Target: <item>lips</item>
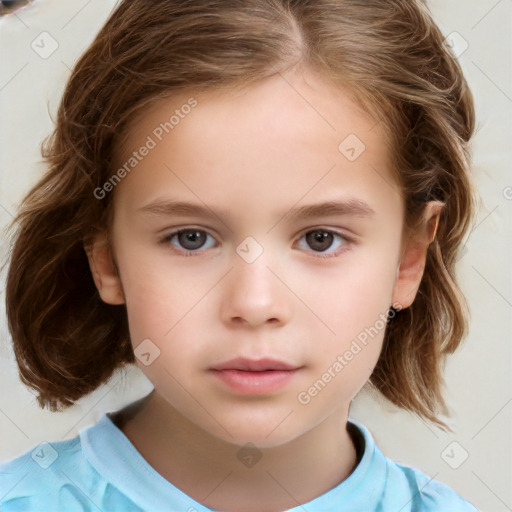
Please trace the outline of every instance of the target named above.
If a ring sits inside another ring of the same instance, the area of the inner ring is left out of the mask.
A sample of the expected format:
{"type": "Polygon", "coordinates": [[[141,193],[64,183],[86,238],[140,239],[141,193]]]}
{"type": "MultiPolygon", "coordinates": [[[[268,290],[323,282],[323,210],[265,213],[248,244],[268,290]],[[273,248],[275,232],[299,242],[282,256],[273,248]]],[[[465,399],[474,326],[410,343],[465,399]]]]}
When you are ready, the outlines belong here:
{"type": "Polygon", "coordinates": [[[296,375],[302,367],[297,367],[281,361],[269,358],[258,359],[236,358],[216,365],[210,369],[211,373],[222,386],[239,395],[264,395],[277,392],[286,387],[292,382],[296,375]]]}
{"type": "Polygon", "coordinates": [[[236,358],[216,365],[210,369],[219,371],[234,370],[252,372],[277,371],[287,371],[296,370],[298,367],[286,363],[275,359],[265,358],[257,360],[242,358],[236,358]]]}

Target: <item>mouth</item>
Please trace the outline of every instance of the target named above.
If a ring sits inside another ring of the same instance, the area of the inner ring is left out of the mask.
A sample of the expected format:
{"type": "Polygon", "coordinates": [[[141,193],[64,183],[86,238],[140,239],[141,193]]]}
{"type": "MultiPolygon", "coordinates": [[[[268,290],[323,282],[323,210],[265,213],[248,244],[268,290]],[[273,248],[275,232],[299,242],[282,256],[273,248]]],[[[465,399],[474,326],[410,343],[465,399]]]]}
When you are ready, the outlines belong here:
{"type": "Polygon", "coordinates": [[[266,394],[277,391],[288,385],[302,367],[294,366],[282,361],[267,358],[263,359],[255,360],[243,358],[236,358],[214,366],[210,370],[216,378],[232,390],[240,394],[266,394]]]}
{"type": "Polygon", "coordinates": [[[218,364],[211,368],[211,370],[221,371],[230,370],[234,370],[252,372],[277,371],[289,371],[299,369],[297,367],[281,361],[269,358],[257,359],[259,360],[243,358],[236,358],[225,362],[218,364]]]}

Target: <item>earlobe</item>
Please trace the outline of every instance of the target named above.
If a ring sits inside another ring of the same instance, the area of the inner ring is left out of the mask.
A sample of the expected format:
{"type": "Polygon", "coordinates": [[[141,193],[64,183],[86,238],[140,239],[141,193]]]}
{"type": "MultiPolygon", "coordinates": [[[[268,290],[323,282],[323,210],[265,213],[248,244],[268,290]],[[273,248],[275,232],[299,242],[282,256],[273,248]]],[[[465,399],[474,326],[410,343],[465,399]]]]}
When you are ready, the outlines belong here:
{"type": "Polygon", "coordinates": [[[402,255],[397,270],[397,274],[393,291],[393,303],[399,303],[402,309],[409,307],[413,302],[419,289],[420,285],[425,269],[428,247],[435,239],[444,203],[437,201],[431,201],[426,204],[423,217],[423,221],[418,230],[413,236],[406,240],[402,249],[402,255]]]}
{"type": "Polygon", "coordinates": [[[105,303],[113,305],[119,305],[125,303],[121,282],[115,265],[112,256],[110,248],[105,236],[101,235],[96,237],[91,241],[83,244],[87,255],[92,276],[101,298],[105,303]]]}

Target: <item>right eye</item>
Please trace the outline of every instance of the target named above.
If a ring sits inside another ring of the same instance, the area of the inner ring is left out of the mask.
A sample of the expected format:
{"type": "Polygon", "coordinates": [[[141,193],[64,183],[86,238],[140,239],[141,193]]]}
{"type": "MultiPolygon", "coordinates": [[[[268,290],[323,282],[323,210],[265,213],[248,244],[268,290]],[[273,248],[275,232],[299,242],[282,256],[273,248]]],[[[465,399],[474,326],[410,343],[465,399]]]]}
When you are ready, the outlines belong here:
{"type": "Polygon", "coordinates": [[[215,247],[215,239],[208,233],[203,230],[192,228],[178,230],[167,235],[163,240],[163,242],[167,242],[179,250],[186,253],[198,252],[199,249],[207,249],[215,247]]]}

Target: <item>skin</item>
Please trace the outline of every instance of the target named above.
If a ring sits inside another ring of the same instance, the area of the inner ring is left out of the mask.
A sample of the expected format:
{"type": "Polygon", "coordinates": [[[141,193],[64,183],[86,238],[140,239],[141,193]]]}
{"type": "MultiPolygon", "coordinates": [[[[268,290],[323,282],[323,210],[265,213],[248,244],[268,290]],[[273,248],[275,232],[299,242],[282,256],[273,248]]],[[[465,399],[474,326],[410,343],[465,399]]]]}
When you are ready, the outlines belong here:
{"type": "MultiPolygon", "coordinates": [[[[190,496],[212,508],[240,512],[259,510],[268,512],[287,509],[312,500],[346,479],[355,466],[355,446],[346,426],[351,400],[368,380],[379,357],[384,335],[384,328],[306,405],[296,398],[321,377],[360,333],[377,322],[393,303],[407,308],[413,301],[423,274],[427,247],[434,235],[441,205],[429,202],[422,226],[412,239],[404,236],[404,204],[390,166],[387,139],[383,126],[362,112],[343,89],[334,87],[308,71],[277,76],[230,95],[195,94],[198,104],[115,188],[111,246],[99,235],[88,251],[92,274],[102,299],[108,304],[126,304],[133,348],[148,338],[161,352],[149,366],[137,362],[156,390],[119,422],[123,431],[156,471],[190,496]],[[283,389],[262,395],[244,396],[230,389],[209,371],[210,366],[237,356],[252,358],[273,357],[301,368],[283,389]],[[284,215],[294,207],[350,199],[364,202],[375,212],[369,215],[329,214],[302,219],[284,215]],[[153,213],[140,209],[156,201],[185,201],[210,208],[216,215],[153,213]],[[194,228],[210,234],[205,245],[189,256],[171,232],[179,228],[194,228]],[[357,134],[367,149],[352,163],[337,148],[348,134],[357,134]],[[235,250],[250,235],[264,251],[249,264],[235,250]],[[263,454],[258,463],[248,469],[236,454],[249,441],[263,454]],[[307,232],[328,230],[324,251],[308,244],[307,232]],[[329,237],[329,231],[343,235],[329,237]]],[[[133,124],[119,159],[120,166],[157,126],[188,100],[190,94],[159,101],[133,124]]]]}

